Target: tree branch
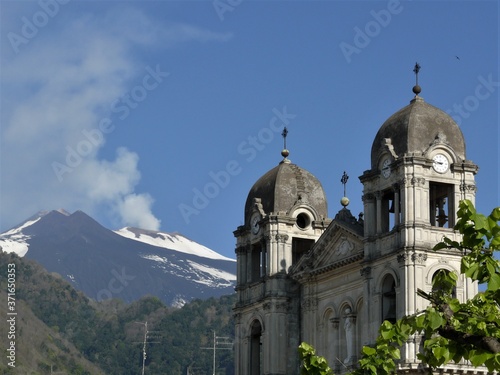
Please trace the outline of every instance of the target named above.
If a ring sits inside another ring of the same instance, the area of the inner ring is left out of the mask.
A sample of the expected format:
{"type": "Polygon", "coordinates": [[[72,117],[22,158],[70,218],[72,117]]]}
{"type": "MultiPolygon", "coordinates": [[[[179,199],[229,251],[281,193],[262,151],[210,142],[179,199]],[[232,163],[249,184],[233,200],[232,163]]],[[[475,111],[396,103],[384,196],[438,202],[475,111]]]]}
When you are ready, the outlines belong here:
{"type": "Polygon", "coordinates": [[[438,329],[439,334],[443,337],[461,344],[470,346],[471,345],[479,349],[485,350],[495,354],[500,352],[500,341],[494,337],[490,337],[479,335],[474,335],[461,332],[448,325],[446,325],[438,329]]]}

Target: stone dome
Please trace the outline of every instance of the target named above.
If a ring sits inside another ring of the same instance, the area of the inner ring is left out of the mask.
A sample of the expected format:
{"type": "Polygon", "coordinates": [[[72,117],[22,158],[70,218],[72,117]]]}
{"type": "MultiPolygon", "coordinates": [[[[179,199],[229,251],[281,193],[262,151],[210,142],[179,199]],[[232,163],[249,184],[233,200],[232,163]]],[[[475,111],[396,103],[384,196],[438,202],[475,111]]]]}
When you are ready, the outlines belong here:
{"type": "Polygon", "coordinates": [[[438,138],[454,151],[455,155],[462,160],[465,160],[465,142],[463,134],[461,130],[454,120],[446,113],[438,108],[426,103],[421,97],[416,96],[409,104],[388,118],[380,128],[373,142],[371,152],[371,165],[372,169],[376,169],[379,158],[387,139],[389,139],[395,154],[400,157],[406,154],[423,155],[428,148],[438,138]]]}
{"type": "Polygon", "coordinates": [[[269,171],[265,174],[254,184],[249,193],[245,205],[245,224],[248,225],[254,208],[255,198],[259,198],[262,205],[263,210],[266,214],[275,213],[275,214],[282,213],[289,214],[291,209],[295,206],[300,205],[307,205],[317,215],[313,220],[327,218],[327,202],[324,190],[320,182],[314,175],[285,159],[280,164],[269,171]]]}

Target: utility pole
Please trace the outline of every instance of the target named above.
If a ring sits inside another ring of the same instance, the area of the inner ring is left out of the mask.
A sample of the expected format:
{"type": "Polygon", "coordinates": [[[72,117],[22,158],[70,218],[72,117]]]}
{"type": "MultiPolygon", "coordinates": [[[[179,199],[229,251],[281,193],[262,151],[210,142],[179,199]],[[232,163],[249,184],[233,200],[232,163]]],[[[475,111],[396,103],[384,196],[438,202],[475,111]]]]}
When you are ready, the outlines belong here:
{"type": "Polygon", "coordinates": [[[142,375],[144,375],[145,369],[146,351],[147,333],[148,333],[147,326],[147,320],[144,324],[144,335],[143,348],[143,352],[142,371],[142,375]]]}
{"type": "Polygon", "coordinates": [[[160,343],[156,341],[148,341],[149,336],[147,335],[151,332],[149,331],[148,330],[148,323],[147,321],[145,322],[135,322],[135,323],[144,325],[144,337],[142,343],[143,344],[142,349],[142,375],[146,374],[145,373],[145,363],[147,356],[146,349],[146,345],[149,343],[160,343]]]}
{"type": "Polygon", "coordinates": [[[216,351],[219,350],[231,350],[232,348],[233,343],[231,341],[229,337],[227,337],[217,336],[215,330],[213,332],[213,345],[212,347],[208,347],[202,348],[201,349],[213,350],[213,375],[216,375],[216,351]]]}

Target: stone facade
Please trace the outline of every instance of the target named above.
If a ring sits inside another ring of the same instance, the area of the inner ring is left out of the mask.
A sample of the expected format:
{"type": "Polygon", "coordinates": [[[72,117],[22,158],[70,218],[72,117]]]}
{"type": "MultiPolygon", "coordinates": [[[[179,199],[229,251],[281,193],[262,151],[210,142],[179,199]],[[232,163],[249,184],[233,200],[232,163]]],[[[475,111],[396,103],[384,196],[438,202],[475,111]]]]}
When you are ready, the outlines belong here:
{"type": "MultiPolygon", "coordinates": [[[[290,375],[299,373],[298,346],[302,340],[312,344],[320,355],[325,356],[336,373],[343,373],[355,366],[362,346],[373,343],[383,320],[392,321],[425,308],[428,302],[417,296],[417,289],[431,291],[433,277],[438,270],[460,271],[461,254],[457,251],[433,251],[432,247],[445,236],[459,240],[458,235],[452,230],[459,201],[464,198],[475,202],[475,175],[479,167],[465,158],[465,142],[460,129],[446,113],[426,103],[417,95],[408,106],[397,112],[384,123],[375,137],[371,153],[371,168],[362,174],[364,214],[356,219],[347,208],[347,201],[333,219],[327,218],[327,203],[321,184],[314,176],[289,161],[286,156],[280,164],[262,177],[251,189],[245,207],[245,224],[235,230],[237,262],[237,302],[234,309],[236,326],[236,375],[290,375]]],[[[401,373],[420,373],[422,369],[417,357],[421,337],[412,337],[403,347],[399,368],[401,373]]],[[[460,276],[456,290],[457,298],[464,301],[477,293],[477,285],[460,276]]],[[[446,366],[447,373],[463,374],[472,369],[467,364],[446,366]]]]}

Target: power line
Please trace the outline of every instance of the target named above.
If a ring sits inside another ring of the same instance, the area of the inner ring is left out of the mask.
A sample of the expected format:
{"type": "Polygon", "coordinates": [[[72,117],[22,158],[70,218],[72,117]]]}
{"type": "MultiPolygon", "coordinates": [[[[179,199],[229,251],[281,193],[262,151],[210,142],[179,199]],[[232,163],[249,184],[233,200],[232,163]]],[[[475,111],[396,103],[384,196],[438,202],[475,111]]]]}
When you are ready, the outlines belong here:
{"type": "Polygon", "coordinates": [[[232,350],[233,346],[233,342],[231,341],[230,337],[217,336],[215,330],[213,332],[213,346],[211,347],[205,347],[200,349],[211,350],[213,351],[213,375],[216,375],[216,351],[219,350],[232,350]]]}

